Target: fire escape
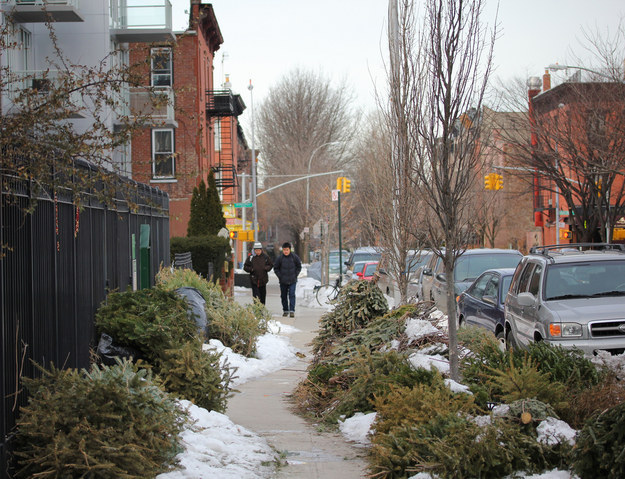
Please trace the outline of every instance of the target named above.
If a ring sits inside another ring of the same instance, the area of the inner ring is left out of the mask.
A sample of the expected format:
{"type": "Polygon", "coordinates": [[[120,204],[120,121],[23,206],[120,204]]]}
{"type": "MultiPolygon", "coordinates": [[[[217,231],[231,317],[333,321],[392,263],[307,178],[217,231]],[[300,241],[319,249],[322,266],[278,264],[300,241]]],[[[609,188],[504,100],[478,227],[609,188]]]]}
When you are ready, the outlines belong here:
{"type": "Polygon", "coordinates": [[[237,117],[245,110],[245,105],[240,96],[232,94],[231,90],[208,90],[207,95],[206,114],[208,118],[221,118],[220,139],[221,146],[218,152],[217,163],[213,168],[215,174],[216,186],[221,189],[233,188],[238,185],[237,178],[237,168],[235,154],[235,140],[237,133],[237,117]]]}

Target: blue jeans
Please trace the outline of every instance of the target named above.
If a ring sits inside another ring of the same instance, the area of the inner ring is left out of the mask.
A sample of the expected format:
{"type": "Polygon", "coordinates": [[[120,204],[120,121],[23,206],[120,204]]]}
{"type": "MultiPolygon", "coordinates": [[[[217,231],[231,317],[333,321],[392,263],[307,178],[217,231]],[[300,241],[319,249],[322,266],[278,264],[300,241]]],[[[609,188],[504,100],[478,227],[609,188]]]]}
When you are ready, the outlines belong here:
{"type": "Polygon", "coordinates": [[[294,312],[295,310],[296,294],[295,296],[296,287],[296,283],[288,284],[280,283],[281,299],[283,310],[283,312],[294,312]],[[288,306],[290,302],[290,307],[288,306]]]}

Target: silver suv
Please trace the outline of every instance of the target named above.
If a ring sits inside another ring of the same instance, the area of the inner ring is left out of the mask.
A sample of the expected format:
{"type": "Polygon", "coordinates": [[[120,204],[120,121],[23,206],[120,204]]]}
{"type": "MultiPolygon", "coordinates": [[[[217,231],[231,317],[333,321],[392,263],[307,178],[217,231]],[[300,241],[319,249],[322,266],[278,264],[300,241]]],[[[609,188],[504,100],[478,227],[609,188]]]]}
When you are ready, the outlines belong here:
{"type": "Polygon", "coordinates": [[[505,317],[506,341],[511,347],[524,346],[533,341],[545,341],[551,344],[579,348],[589,355],[600,349],[616,353],[625,352],[625,245],[599,244],[567,244],[532,248],[531,253],[523,258],[517,267],[505,303],[505,317]]]}

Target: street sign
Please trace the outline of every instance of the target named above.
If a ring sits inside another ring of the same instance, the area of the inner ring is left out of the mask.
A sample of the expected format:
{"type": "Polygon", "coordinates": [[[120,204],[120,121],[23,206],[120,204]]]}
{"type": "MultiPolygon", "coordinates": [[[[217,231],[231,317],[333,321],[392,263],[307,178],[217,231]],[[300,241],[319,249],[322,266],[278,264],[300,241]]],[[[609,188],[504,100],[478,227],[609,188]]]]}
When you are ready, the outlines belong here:
{"type": "Polygon", "coordinates": [[[333,189],[332,192],[332,201],[338,201],[339,195],[339,191],[341,191],[337,189],[333,189]]]}
{"type": "Polygon", "coordinates": [[[253,203],[251,202],[247,203],[234,203],[234,207],[237,208],[248,207],[252,207],[253,205],[253,203]]]}

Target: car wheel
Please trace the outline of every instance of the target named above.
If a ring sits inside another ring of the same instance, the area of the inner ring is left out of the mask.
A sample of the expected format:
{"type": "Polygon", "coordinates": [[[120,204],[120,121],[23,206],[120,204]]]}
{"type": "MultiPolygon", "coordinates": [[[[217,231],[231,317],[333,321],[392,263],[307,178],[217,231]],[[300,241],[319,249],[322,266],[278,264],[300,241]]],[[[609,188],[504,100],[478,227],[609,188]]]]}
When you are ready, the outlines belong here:
{"type": "Polygon", "coordinates": [[[506,349],[511,350],[518,349],[518,345],[516,341],[515,340],[510,328],[507,328],[505,332],[505,339],[506,349]]]}
{"type": "Polygon", "coordinates": [[[503,330],[498,332],[497,331],[496,338],[501,351],[506,351],[507,347],[508,347],[505,335],[503,330]]]}

